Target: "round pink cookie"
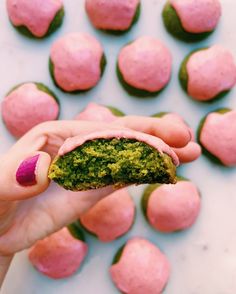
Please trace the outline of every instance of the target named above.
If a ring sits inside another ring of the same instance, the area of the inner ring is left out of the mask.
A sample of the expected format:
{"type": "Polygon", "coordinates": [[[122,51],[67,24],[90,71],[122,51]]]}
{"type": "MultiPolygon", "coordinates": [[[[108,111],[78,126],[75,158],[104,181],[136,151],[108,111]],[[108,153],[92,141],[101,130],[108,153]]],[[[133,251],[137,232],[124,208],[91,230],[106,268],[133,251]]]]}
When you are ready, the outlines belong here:
{"type": "Polygon", "coordinates": [[[169,50],[162,42],[157,39],[148,36],[144,36],[129,44],[122,48],[119,54],[118,61],[118,66],[123,78],[126,83],[135,88],[143,90],[150,92],[154,92],[159,91],[169,82],[171,74],[172,58],[169,50]]]}
{"type": "Polygon", "coordinates": [[[94,37],[89,35],[85,33],[70,33],[63,37],[62,37],[55,42],[52,47],[50,57],[52,62],[54,66],[54,78],[58,86],[65,91],[69,92],[81,90],[87,90],[95,86],[99,81],[101,77],[101,62],[103,54],[103,49],[101,45],[94,37]]]}
{"type": "Polygon", "coordinates": [[[208,114],[206,119],[203,125],[200,135],[200,141],[204,148],[208,150],[212,154],[220,160],[224,165],[229,166],[236,166],[236,111],[234,110],[222,114],[215,112],[208,114]]]}
{"type": "Polygon", "coordinates": [[[127,190],[128,189],[123,189],[117,191],[100,201],[92,208],[80,218],[80,222],[86,229],[95,234],[96,234],[99,239],[104,242],[110,242],[121,236],[127,232],[131,227],[134,221],[135,215],[135,207],[134,203],[127,190]]]}
{"type": "Polygon", "coordinates": [[[42,91],[37,88],[36,84],[32,83],[26,83],[21,85],[14,90],[9,93],[3,100],[2,105],[2,117],[5,124],[10,133],[15,137],[19,137],[23,135],[32,128],[38,124],[43,122],[57,119],[59,114],[59,106],[55,98],[47,93],[42,91]]]}
{"type": "Polygon", "coordinates": [[[215,98],[219,94],[224,91],[230,90],[236,83],[236,66],[232,54],[226,49],[219,45],[216,45],[204,50],[204,49],[192,54],[189,59],[187,63],[188,84],[187,89],[189,95],[195,99],[201,101],[206,101],[215,98]]]}
{"type": "Polygon", "coordinates": [[[199,33],[210,32],[214,30],[218,23],[221,15],[221,6],[219,0],[170,0],[170,3],[173,7],[179,17],[184,30],[190,33],[199,33]]]}
{"type": "Polygon", "coordinates": [[[40,272],[45,275],[51,278],[55,279],[59,279],[68,277],[75,273],[80,267],[86,255],[88,250],[88,246],[83,242],[74,238],[70,233],[67,228],[63,228],[63,229],[42,240],[38,241],[31,249],[29,253],[29,258],[34,267],[40,272]]]}
{"type": "Polygon", "coordinates": [[[39,0],[7,0],[7,8],[9,17],[14,26],[23,26],[27,27],[30,32],[37,37],[43,37],[48,31],[50,25],[58,12],[63,6],[62,0],[43,0],[45,1],[39,0]]]}
{"type": "Polygon", "coordinates": [[[111,277],[113,281],[117,287],[122,293],[131,294],[161,294],[168,280],[170,273],[170,266],[168,261],[164,254],[153,244],[146,240],[141,238],[133,238],[126,243],[119,261],[115,264],[111,266],[110,271],[111,277]]]}
{"type": "Polygon", "coordinates": [[[117,118],[107,107],[94,103],[89,103],[85,110],[78,114],[75,118],[75,119],[80,120],[93,121],[108,122],[112,122],[116,120],[117,118]]]}
{"type": "Polygon", "coordinates": [[[86,10],[91,22],[92,22],[93,26],[99,29],[110,30],[119,30],[123,31],[128,29],[131,25],[133,21],[137,8],[140,3],[140,0],[86,0],[86,10]]]}
{"type": "Polygon", "coordinates": [[[154,190],[151,194],[148,200],[147,210],[146,212],[147,218],[151,225],[156,229],[162,232],[172,232],[185,229],[191,226],[195,221],[199,213],[200,209],[200,196],[198,191],[195,185],[188,181],[180,181],[173,185],[162,185],[154,190]]]}

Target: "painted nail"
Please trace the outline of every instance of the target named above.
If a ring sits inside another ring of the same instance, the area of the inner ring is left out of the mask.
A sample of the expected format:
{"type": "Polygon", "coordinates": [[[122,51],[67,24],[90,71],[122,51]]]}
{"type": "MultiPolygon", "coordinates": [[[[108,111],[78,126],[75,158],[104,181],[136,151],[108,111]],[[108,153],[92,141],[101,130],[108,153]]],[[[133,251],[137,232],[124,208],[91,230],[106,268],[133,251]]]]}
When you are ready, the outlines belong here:
{"type": "Polygon", "coordinates": [[[36,168],[38,160],[40,155],[37,155],[27,159],[22,162],[17,170],[16,175],[16,179],[18,183],[22,186],[32,186],[36,184],[37,184],[36,177],[36,168]]]}

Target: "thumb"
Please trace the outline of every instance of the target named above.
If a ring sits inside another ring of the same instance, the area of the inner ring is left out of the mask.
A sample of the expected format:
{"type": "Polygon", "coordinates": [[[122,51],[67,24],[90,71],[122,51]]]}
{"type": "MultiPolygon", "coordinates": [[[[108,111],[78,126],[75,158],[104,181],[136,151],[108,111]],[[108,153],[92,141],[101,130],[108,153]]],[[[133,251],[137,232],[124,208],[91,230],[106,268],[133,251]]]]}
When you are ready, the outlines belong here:
{"type": "Polygon", "coordinates": [[[17,200],[23,200],[39,194],[46,190],[49,186],[48,171],[49,166],[51,162],[50,156],[46,153],[37,151],[23,156],[12,155],[12,152],[4,156],[0,165],[0,167],[2,174],[0,178],[0,200],[12,201],[17,200]]]}

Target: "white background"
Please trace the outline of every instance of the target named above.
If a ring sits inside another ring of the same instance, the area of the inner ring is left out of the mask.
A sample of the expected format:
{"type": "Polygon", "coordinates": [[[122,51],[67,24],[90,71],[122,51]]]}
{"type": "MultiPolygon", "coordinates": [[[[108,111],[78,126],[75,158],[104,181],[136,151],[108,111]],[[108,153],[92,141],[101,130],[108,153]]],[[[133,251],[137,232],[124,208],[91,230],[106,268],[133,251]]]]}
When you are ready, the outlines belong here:
{"type": "MultiPolygon", "coordinates": [[[[49,38],[45,40],[37,41],[26,38],[13,29],[8,20],[4,0],[0,0],[0,100],[14,85],[27,81],[34,81],[43,82],[56,92],[61,102],[61,119],[71,119],[91,101],[116,106],[128,114],[149,115],[161,111],[175,111],[182,115],[195,131],[200,120],[207,112],[222,107],[236,108],[236,89],[222,100],[210,105],[197,103],[188,98],[181,89],[177,77],[178,69],[183,57],[193,49],[219,43],[231,49],[236,59],[236,23],[235,2],[231,0],[222,0],[223,16],[216,32],[208,39],[200,43],[192,45],[182,43],[169,36],[162,25],[161,11],[164,4],[164,0],[143,0],[141,16],[137,25],[128,33],[123,36],[112,36],[96,31],[90,24],[85,13],[83,0],[64,0],[66,15],[62,28],[49,38]],[[57,37],[73,31],[86,31],[97,37],[103,43],[108,63],[104,76],[98,86],[90,92],[80,95],[66,95],[55,88],[50,78],[48,70],[48,59],[50,46],[57,37]],[[164,41],[171,50],[173,57],[173,73],[170,85],[156,99],[138,99],[127,95],[118,83],[115,71],[115,65],[118,52],[123,45],[137,37],[145,34],[154,36],[164,41]]],[[[170,261],[172,268],[171,277],[164,294],[236,294],[236,170],[221,168],[210,163],[206,158],[202,157],[197,162],[180,168],[180,174],[193,180],[198,186],[202,194],[202,210],[197,222],[189,231],[168,235],[160,234],[151,229],[142,216],[139,205],[140,197],[143,187],[135,187],[130,189],[133,197],[137,203],[137,216],[135,224],[131,232],[122,238],[110,244],[102,244],[93,237],[87,237],[89,245],[89,254],[81,270],[71,278],[59,281],[54,281],[42,276],[33,269],[27,258],[27,251],[17,254],[12,264],[1,293],[8,294],[22,293],[27,294],[59,294],[67,293],[96,294],[109,294],[118,293],[109,278],[108,269],[116,250],[128,239],[132,236],[142,236],[154,242],[164,251],[170,261]]],[[[5,152],[14,141],[0,121],[0,152],[5,152]]],[[[48,193],[56,193],[55,188],[51,188],[48,193]]]]}

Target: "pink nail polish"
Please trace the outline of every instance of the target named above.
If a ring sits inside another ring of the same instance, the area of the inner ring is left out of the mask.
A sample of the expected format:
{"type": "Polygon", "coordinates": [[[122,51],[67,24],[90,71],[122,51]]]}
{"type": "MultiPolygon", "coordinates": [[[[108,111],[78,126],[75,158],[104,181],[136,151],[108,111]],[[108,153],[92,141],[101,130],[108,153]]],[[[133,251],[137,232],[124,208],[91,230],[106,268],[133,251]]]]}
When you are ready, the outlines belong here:
{"type": "Polygon", "coordinates": [[[40,155],[37,155],[27,159],[22,162],[17,170],[16,175],[16,179],[18,183],[22,186],[32,186],[36,184],[37,184],[36,177],[36,168],[38,160],[40,155]]]}

